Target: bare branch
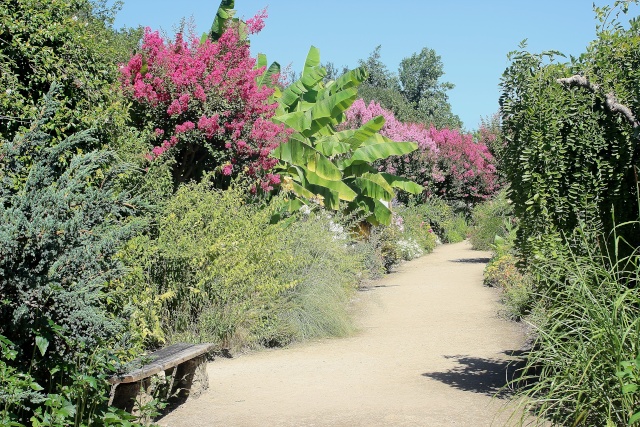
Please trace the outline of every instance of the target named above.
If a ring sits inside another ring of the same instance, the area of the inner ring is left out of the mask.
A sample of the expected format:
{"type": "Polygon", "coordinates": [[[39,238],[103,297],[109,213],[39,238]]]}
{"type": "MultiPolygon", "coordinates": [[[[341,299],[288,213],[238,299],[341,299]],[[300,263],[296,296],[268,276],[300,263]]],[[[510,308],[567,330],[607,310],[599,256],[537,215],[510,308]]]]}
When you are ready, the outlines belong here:
{"type": "Polygon", "coordinates": [[[613,92],[603,94],[599,85],[591,82],[585,77],[580,75],[575,75],[570,77],[557,79],[556,81],[564,86],[569,88],[574,86],[583,87],[597,94],[604,96],[605,100],[605,106],[607,110],[613,113],[619,113],[631,124],[634,129],[640,126],[640,124],[629,107],[619,103],[613,92]]]}

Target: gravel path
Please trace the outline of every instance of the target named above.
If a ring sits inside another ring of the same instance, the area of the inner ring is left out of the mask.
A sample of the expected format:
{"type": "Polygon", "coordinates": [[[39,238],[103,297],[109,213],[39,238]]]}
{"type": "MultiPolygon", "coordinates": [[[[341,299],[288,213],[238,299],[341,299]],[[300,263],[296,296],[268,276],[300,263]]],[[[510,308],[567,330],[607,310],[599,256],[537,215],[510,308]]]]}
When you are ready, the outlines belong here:
{"type": "Polygon", "coordinates": [[[491,398],[504,385],[513,365],[508,366],[525,342],[520,325],[498,318],[498,293],[482,285],[482,272],[489,256],[487,252],[472,251],[468,242],[438,247],[434,253],[405,264],[396,272],[375,283],[368,291],[358,292],[357,310],[360,333],[348,338],[322,340],[280,349],[257,352],[231,359],[218,359],[208,365],[210,388],[204,395],[185,404],[161,420],[159,425],[172,427],[231,426],[504,426],[511,413],[507,394],[491,398]]]}

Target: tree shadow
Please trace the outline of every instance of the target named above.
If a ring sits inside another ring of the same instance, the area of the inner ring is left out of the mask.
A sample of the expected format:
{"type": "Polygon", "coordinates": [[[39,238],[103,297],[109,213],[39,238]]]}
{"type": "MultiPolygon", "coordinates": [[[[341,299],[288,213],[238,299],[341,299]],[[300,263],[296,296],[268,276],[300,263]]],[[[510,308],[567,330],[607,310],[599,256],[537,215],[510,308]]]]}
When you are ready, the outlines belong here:
{"type": "Polygon", "coordinates": [[[459,259],[449,260],[450,262],[461,263],[476,263],[487,264],[490,260],[490,258],[485,257],[481,257],[479,258],[463,258],[459,259]]]}
{"type": "MultiPolygon", "coordinates": [[[[520,359],[507,360],[503,359],[481,358],[456,355],[458,356],[443,356],[448,359],[455,359],[459,365],[445,372],[432,372],[421,374],[426,377],[432,378],[457,389],[502,398],[510,397],[518,386],[512,381],[519,377],[525,364],[524,360],[520,359]]],[[[517,353],[517,351],[504,351],[505,354],[517,353]]]]}

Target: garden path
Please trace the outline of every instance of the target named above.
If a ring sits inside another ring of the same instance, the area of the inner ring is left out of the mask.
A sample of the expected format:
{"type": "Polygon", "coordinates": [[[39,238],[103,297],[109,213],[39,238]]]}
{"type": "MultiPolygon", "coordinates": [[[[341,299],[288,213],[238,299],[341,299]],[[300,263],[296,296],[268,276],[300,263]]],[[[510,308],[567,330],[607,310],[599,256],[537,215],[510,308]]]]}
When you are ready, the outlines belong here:
{"type": "Polygon", "coordinates": [[[204,395],[185,404],[161,420],[160,425],[173,427],[230,426],[502,426],[508,420],[514,403],[509,401],[507,392],[492,398],[506,382],[506,378],[513,370],[513,360],[526,340],[520,325],[498,318],[499,303],[496,291],[482,285],[482,272],[490,254],[472,250],[467,242],[438,247],[432,254],[404,264],[395,272],[374,283],[367,291],[358,292],[357,311],[360,332],[348,338],[319,340],[282,349],[261,351],[229,359],[217,359],[208,365],[210,388],[204,395]]]}

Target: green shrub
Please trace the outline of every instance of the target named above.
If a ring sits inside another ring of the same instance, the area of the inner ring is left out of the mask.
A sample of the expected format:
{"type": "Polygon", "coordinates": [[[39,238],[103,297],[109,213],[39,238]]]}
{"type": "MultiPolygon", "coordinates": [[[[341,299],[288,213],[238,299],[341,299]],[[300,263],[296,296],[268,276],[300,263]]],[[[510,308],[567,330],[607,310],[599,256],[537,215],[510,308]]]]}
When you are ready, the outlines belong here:
{"type": "MultiPolygon", "coordinates": [[[[398,206],[395,211],[403,220],[403,232],[404,238],[408,243],[408,247],[412,246],[412,242],[416,243],[422,253],[430,253],[436,248],[436,235],[430,226],[424,214],[421,212],[419,207],[414,205],[409,207],[403,206],[398,206]]],[[[406,250],[407,256],[403,255],[405,259],[411,259],[419,256],[416,250],[410,250],[418,256],[412,256],[406,250]]]]}
{"type": "Polygon", "coordinates": [[[0,238],[0,290],[4,297],[0,311],[2,318],[0,331],[30,355],[34,337],[41,336],[51,341],[51,353],[63,358],[74,354],[67,344],[60,342],[51,325],[62,328],[62,337],[69,336],[82,343],[92,345],[116,335],[121,323],[106,307],[105,283],[123,272],[121,263],[111,257],[123,241],[139,230],[142,222],[129,220],[143,204],[129,193],[114,187],[118,175],[127,169],[117,162],[113,152],[99,151],[74,156],[68,164],[58,163],[62,155],[91,138],[88,132],[79,133],[51,147],[51,137],[41,130],[55,110],[55,103],[49,103],[38,121],[30,131],[1,147],[0,199],[3,204],[0,238]]]}
{"type": "MultiPolygon", "coordinates": [[[[14,400],[8,404],[24,409],[20,416],[23,422],[32,415],[37,419],[54,415],[53,411],[73,412],[76,423],[89,422],[100,415],[94,410],[83,414],[80,407],[105,408],[107,403],[101,398],[108,384],[104,377],[114,369],[116,349],[128,346],[123,305],[115,304],[116,292],[108,286],[110,281],[124,274],[123,266],[114,256],[119,247],[144,226],[144,221],[135,218],[145,206],[144,201],[121,188],[117,177],[131,168],[119,162],[113,152],[97,151],[67,156],[81,146],[92,145],[90,131],[77,133],[54,144],[46,129],[58,106],[53,99],[57,94],[54,84],[38,119],[27,132],[0,146],[0,259],[0,334],[3,338],[3,381],[21,386],[32,381],[48,392],[30,403],[19,404],[14,400]],[[105,358],[113,358],[110,365],[92,363],[86,349],[105,358]],[[65,404],[72,397],[82,401],[65,404]]],[[[50,425],[68,425],[67,414],[57,413],[66,421],[53,420],[50,425]]]]}
{"type": "MultiPolygon", "coordinates": [[[[530,406],[537,413],[561,425],[578,425],[619,426],[628,425],[631,416],[637,411],[640,392],[626,386],[627,380],[617,372],[623,371],[625,361],[635,360],[640,350],[640,254],[636,248],[631,256],[619,257],[614,253],[602,255],[598,242],[603,237],[593,233],[583,232],[569,239],[578,250],[566,249],[557,253],[556,257],[538,260],[536,266],[538,272],[536,317],[532,321],[538,335],[527,361],[528,368],[537,372],[533,386],[521,392],[530,398],[530,406]]],[[[622,254],[622,248],[615,247],[622,254]]]]}
{"type": "Polygon", "coordinates": [[[478,250],[490,250],[496,236],[500,236],[505,237],[510,231],[513,220],[513,210],[506,194],[506,190],[503,190],[498,193],[490,200],[477,205],[473,208],[471,216],[471,224],[469,236],[473,249],[478,250]]]}
{"type": "MultiPolygon", "coordinates": [[[[519,218],[519,246],[525,262],[540,256],[551,256],[556,247],[545,235],[561,241],[582,223],[601,230],[608,236],[615,224],[636,220],[639,214],[637,200],[638,122],[631,112],[640,112],[640,57],[636,54],[640,48],[640,21],[633,17],[626,26],[617,19],[628,10],[628,2],[616,1],[613,7],[596,8],[596,15],[599,21],[597,39],[592,42],[586,52],[568,63],[558,63],[556,52],[533,54],[522,50],[509,54],[512,62],[502,76],[500,105],[506,141],[501,162],[510,185],[509,196],[513,202],[515,215],[519,218]]],[[[636,226],[625,232],[633,247],[640,245],[640,228],[636,226]]]]}
{"type": "Polygon", "coordinates": [[[130,295],[137,308],[131,317],[132,327],[148,347],[175,341],[215,342],[222,348],[240,349],[247,347],[283,345],[294,340],[327,335],[343,335],[349,328],[346,313],[347,303],[358,282],[366,277],[367,250],[352,242],[340,220],[324,212],[300,214],[275,224],[270,224],[271,217],[281,203],[278,199],[268,206],[247,202],[248,193],[238,188],[222,191],[214,189],[206,180],[201,183],[182,186],[168,202],[158,217],[157,237],[141,236],[131,241],[122,255],[132,267],[130,276],[118,286],[131,290],[130,295]]]}
{"type": "Polygon", "coordinates": [[[421,203],[413,206],[414,211],[424,219],[421,221],[428,225],[444,243],[456,243],[462,241],[466,238],[468,229],[464,214],[462,212],[458,212],[444,200],[438,197],[431,197],[426,199],[421,203]]]}
{"type": "Polygon", "coordinates": [[[503,313],[508,318],[514,320],[519,320],[523,317],[528,314],[532,303],[532,298],[533,290],[530,278],[519,270],[517,266],[517,259],[509,252],[493,257],[485,269],[484,274],[484,283],[489,286],[495,287],[501,289],[503,293],[501,299],[504,305],[503,313]]]}

